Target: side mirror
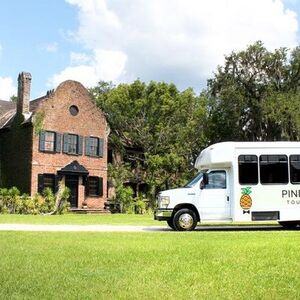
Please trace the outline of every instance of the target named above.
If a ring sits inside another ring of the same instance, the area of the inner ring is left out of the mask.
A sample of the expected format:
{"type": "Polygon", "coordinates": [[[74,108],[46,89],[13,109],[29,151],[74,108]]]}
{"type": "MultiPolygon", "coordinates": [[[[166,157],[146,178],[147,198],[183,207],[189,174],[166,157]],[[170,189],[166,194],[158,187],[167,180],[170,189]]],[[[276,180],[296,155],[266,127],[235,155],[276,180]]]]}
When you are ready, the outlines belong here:
{"type": "Polygon", "coordinates": [[[200,184],[200,189],[204,189],[204,188],[209,182],[208,176],[206,172],[205,174],[204,172],[202,180],[200,184]]]}

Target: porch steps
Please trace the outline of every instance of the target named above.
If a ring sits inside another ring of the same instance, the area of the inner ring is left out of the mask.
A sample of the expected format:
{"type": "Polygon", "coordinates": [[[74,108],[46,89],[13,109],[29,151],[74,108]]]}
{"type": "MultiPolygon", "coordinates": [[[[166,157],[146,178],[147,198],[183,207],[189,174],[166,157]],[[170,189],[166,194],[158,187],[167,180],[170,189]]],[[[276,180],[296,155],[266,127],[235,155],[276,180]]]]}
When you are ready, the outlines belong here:
{"type": "Polygon", "coordinates": [[[95,209],[87,208],[70,208],[70,213],[79,214],[108,214],[112,213],[108,210],[103,209],[99,209],[93,208],[95,209]]]}

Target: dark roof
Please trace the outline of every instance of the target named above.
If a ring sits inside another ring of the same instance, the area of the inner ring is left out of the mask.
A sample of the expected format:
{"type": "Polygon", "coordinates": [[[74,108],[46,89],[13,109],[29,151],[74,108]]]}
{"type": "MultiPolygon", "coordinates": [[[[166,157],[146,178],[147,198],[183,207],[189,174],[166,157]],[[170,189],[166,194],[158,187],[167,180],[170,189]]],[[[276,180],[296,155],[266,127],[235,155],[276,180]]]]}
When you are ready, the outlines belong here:
{"type": "Polygon", "coordinates": [[[79,162],[75,160],[58,171],[58,174],[62,174],[62,175],[66,174],[83,175],[88,175],[89,173],[87,169],[83,166],[78,163],[79,162]]]}
{"type": "MultiPolygon", "coordinates": [[[[16,112],[16,105],[13,101],[8,101],[0,100],[0,129],[5,127],[9,125],[11,122],[16,112]]],[[[46,96],[41,97],[36,99],[29,102],[29,110],[34,113],[37,109],[40,103],[44,100],[48,98],[47,94],[46,96]]]]}
{"type": "Polygon", "coordinates": [[[30,112],[35,112],[37,109],[39,105],[42,101],[47,99],[48,98],[47,94],[46,96],[41,97],[33,100],[29,102],[30,107],[29,108],[30,112]]]}
{"type": "Polygon", "coordinates": [[[2,113],[8,110],[14,109],[16,108],[16,104],[14,102],[10,101],[0,100],[0,115],[4,114],[2,113]]]}
{"type": "Polygon", "coordinates": [[[0,100],[0,128],[1,128],[14,116],[16,109],[16,104],[10,101],[8,101],[0,100]]]}

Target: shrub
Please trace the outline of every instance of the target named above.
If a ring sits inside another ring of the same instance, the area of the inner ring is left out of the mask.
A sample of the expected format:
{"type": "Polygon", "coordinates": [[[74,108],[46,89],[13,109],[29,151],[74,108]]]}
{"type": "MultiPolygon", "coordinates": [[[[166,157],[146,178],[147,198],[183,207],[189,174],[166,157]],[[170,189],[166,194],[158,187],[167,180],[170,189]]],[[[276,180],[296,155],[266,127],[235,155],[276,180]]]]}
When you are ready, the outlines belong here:
{"type": "Polygon", "coordinates": [[[20,194],[19,190],[15,187],[11,187],[13,188],[7,189],[6,188],[0,189],[0,212],[3,213],[15,213],[18,208],[17,206],[19,205],[20,199],[20,194]]]}
{"type": "Polygon", "coordinates": [[[28,214],[27,204],[30,199],[29,195],[25,194],[23,194],[17,199],[16,204],[16,208],[15,213],[20,214],[28,214]]]}
{"type": "Polygon", "coordinates": [[[70,193],[69,189],[62,187],[59,193],[55,195],[50,188],[46,188],[43,192],[43,196],[37,193],[32,197],[26,194],[21,195],[20,191],[15,187],[8,189],[4,188],[0,189],[0,213],[5,214],[48,214],[52,214],[56,213],[61,214],[65,213],[69,209],[69,204],[68,200],[70,193]]]}
{"type": "Polygon", "coordinates": [[[43,195],[44,203],[40,203],[42,204],[41,207],[43,213],[47,213],[48,212],[54,211],[56,204],[56,197],[55,195],[50,188],[46,188],[45,190],[44,188],[43,195]]]}
{"type": "Polygon", "coordinates": [[[146,203],[143,196],[141,195],[139,195],[135,200],[135,213],[138,214],[145,214],[146,212],[146,203]]]}
{"type": "Polygon", "coordinates": [[[133,198],[133,191],[131,187],[125,187],[122,185],[121,185],[116,188],[116,202],[120,203],[120,207],[121,213],[133,213],[134,211],[134,207],[132,207],[134,199],[133,198]]]}

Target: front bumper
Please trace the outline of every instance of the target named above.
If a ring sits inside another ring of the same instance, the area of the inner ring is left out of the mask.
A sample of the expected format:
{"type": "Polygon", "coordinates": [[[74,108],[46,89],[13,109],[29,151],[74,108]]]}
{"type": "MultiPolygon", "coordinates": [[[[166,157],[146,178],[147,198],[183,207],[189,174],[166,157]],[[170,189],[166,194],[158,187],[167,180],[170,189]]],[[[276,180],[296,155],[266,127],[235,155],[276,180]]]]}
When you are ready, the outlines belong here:
{"type": "Polygon", "coordinates": [[[156,209],[154,213],[154,220],[163,221],[165,221],[171,219],[172,213],[173,213],[173,209],[156,209]]]}

